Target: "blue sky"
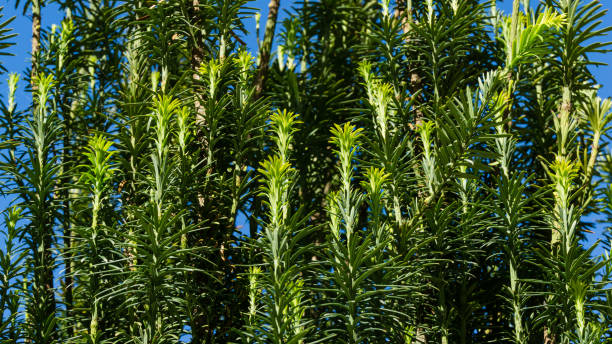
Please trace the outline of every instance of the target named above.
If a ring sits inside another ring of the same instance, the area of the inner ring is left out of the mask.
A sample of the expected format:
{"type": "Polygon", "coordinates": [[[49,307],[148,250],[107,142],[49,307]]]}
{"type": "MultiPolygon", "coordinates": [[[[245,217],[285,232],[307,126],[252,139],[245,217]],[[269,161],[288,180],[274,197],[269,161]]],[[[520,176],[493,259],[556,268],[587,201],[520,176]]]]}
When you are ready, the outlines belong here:
{"type": "MultiPolygon", "coordinates": [[[[18,17],[10,25],[19,36],[12,40],[18,44],[8,49],[15,56],[0,56],[0,61],[9,72],[23,73],[29,64],[30,58],[30,49],[31,21],[29,15],[23,16],[21,11],[14,8],[14,0],[0,0],[0,6],[4,6],[3,13],[4,19],[14,16],[18,17]]],[[[608,66],[595,67],[592,71],[603,86],[600,91],[600,97],[612,97],[612,52],[591,57],[594,59],[608,64],[608,66]]],[[[59,24],[62,18],[62,14],[55,5],[50,5],[43,10],[43,26],[48,27],[54,24],[59,24]]],[[[261,10],[261,34],[263,35],[269,0],[256,0],[251,2],[250,6],[261,10]]],[[[256,51],[255,24],[254,19],[248,19],[246,24],[251,34],[246,37],[245,41],[252,52],[256,51]]],[[[17,95],[17,103],[23,105],[29,103],[30,98],[23,90],[24,83],[22,80],[20,90],[17,95]]],[[[6,81],[9,76],[0,74],[0,97],[6,97],[7,91],[6,81]]],[[[285,10],[289,9],[294,0],[281,0],[280,22],[286,15],[285,10]]],[[[598,238],[604,230],[604,226],[598,226],[596,232],[588,237],[588,241],[592,242],[598,238]]],[[[507,0],[497,5],[505,12],[510,13],[511,1],[507,0]]],[[[603,20],[605,26],[612,26],[612,13],[607,13],[603,20]]],[[[599,0],[605,9],[612,10],[612,0],[599,0]]],[[[8,205],[6,200],[0,199],[0,211],[8,205]]],[[[612,36],[609,36],[608,41],[612,40],[612,36]]]]}

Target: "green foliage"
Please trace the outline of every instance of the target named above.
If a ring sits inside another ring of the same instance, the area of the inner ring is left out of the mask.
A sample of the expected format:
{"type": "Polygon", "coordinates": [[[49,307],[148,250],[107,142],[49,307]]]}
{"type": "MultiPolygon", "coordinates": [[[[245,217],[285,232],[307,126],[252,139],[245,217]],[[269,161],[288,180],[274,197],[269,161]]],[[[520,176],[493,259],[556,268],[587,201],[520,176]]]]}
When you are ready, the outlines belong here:
{"type": "MultiPolygon", "coordinates": [[[[612,265],[609,232],[589,247],[584,236],[594,228],[593,215],[603,212],[599,227],[612,222],[612,156],[608,151],[612,101],[598,97],[599,86],[588,68],[599,65],[596,54],[609,51],[601,21],[606,12],[596,0],[514,1],[510,16],[499,11],[494,1],[451,0],[447,1],[328,0],[295,2],[284,21],[276,38],[274,15],[266,21],[267,32],[255,58],[246,51],[247,18],[255,13],[246,0],[182,0],[168,1],[56,0],[65,16],[57,25],[34,27],[32,56],[31,104],[16,104],[17,74],[9,75],[8,102],[0,102],[0,183],[10,206],[5,210],[0,258],[0,343],[388,343],[605,343],[612,339],[612,265]]],[[[12,46],[11,19],[0,21],[0,56],[12,46]]],[[[36,12],[35,24],[45,1],[16,1],[18,7],[36,12]]]]}
{"type": "MultiPolygon", "coordinates": [[[[0,7],[0,56],[12,55],[4,50],[14,45],[14,42],[10,42],[10,40],[17,36],[15,33],[11,33],[12,29],[8,26],[14,21],[15,17],[10,18],[5,20],[1,19],[5,16],[1,13],[3,8],[4,7],[0,7]]],[[[6,68],[0,62],[0,72],[6,72],[6,68]]]]}

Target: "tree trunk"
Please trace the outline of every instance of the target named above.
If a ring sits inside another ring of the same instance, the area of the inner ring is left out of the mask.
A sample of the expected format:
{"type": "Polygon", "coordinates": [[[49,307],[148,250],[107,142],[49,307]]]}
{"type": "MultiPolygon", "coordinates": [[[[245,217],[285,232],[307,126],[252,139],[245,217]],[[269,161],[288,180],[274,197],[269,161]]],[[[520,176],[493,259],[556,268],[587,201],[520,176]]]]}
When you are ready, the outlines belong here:
{"type": "Polygon", "coordinates": [[[34,91],[36,88],[35,78],[38,73],[38,63],[39,65],[38,57],[40,48],[41,30],[41,5],[40,0],[32,0],[32,32],[31,53],[32,57],[31,80],[32,90],[34,91]]]}
{"type": "Polygon", "coordinates": [[[260,58],[258,72],[255,81],[255,99],[259,98],[263,92],[264,84],[268,73],[272,47],[280,4],[280,0],[270,0],[269,7],[269,11],[265,29],[264,38],[259,54],[260,58]]]}
{"type": "Polygon", "coordinates": [[[205,121],[204,118],[205,112],[201,97],[196,89],[200,79],[198,71],[203,61],[202,35],[199,26],[201,22],[200,17],[200,5],[199,0],[193,0],[192,5],[192,23],[190,23],[196,27],[196,30],[193,39],[193,46],[191,50],[191,58],[192,76],[194,95],[194,105],[196,113],[196,124],[203,125],[205,121]]]}
{"type": "MultiPolygon", "coordinates": [[[[406,35],[410,32],[412,21],[412,0],[408,0],[406,1],[402,1],[398,3],[396,15],[402,22],[402,29],[406,35]]],[[[422,79],[418,72],[414,68],[410,74],[410,92],[414,94],[419,91],[422,87],[422,79]]],[[[414,130],[422,122],[423,116],[423,112],[417,108],[415,112],[414,130]]],[[[424,100],[421,94],[417,99],[419,103],[424,100]]],[[[407,39],[407,43],[409,43],[411,39],[407,39]]]]}
{"type": "MultiPolygon", "coordinates": [[[[36,230],[40,230],[44,231],[40,235],[42,250],[39,262],[42,266],[35,266],[35,274],[38,269],[38,278],[43,288],[42,295],[46,314],[49,316],[55,314],[56,309],[54,288],[53,284],[54,278],[53,266],[54,267],[52,251],[53,247],[53,219],[48,219],[50,223],[41,223],[36,230]]],[[[32,42],[31,50],[32,60],[31,75],[30,73],[33,101],[33,112],[37,111],[36,104],[34,100],[37,96],[38,89],[36,80],[39,72],[39,59],[41,35],[41,9],[42,5],[41,0],[32,0],[31,6],[32,12],[32,42]]],[[[45,106],[45,104],[39,104],[39,106],[45,106]]]]}

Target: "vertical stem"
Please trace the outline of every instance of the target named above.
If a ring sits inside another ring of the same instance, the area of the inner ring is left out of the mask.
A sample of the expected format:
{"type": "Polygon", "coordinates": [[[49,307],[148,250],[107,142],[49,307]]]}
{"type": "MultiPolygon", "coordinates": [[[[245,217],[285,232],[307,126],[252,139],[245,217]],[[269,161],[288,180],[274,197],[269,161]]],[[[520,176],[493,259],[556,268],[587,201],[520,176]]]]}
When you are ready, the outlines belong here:
{"type": "Polygon", "coordinates": [[[93,262],[95,262],[93,265],[89,283],[91,292],[95,292],[93,296],[93,304],[90,305],[91,319],[89,332],[91,343],[96,344],[98,343],[98,328],[100,308],[95,293],[97,293],[99,288],[98,278],[97,263],[98,254],[97,245],[98,219],[99,212],[101,205],[99,190],[96,190],[96,194],[94,196],[92,208],[92,215],[91,230],[92,240],[91,245],[93,262]]]}
{"type": "MultiPolygon", "coordinates": [[[[36,229],[41,231],[39,244],[42,251],[37,262],[35,258],[35,271],[39,269],[39,279],[44,289],[43,292],[44,311],[48,317],[52,315],[56,312],[55,297],[53,286],[53,269],[52,242],[53,233],[52,224],[48,223],[38,223],[36,229]]],[[[44,111],[45,104],[40,104],[36,105],[34,98],[39,96],[38,93],[37,77],[39,70],[39,61],[38,56],[40,51],[41,31],[41,0],[32,0],[31,6],[32,12],[32,38],[31,53],[32,57],[31,80],[33,107],[32,111],[38,116],[42,116],[39,112],[44,111]]],[[[40,155],[42,147],[38,147],[38,152],[39,166],[43,165],[42,160],[44,157],[40,155]]],[[[49,206],[49,204],[44,204],[43,207],[49,206]]]]}
{"type": "MultiPolygon", "coordinates": [[[[568,157],[568,147],[571,127],[570,123],[571,103],[571,87],[566,83],[562,88],[562,97],[558,117],[559,124],[556,131],[557,149],[557,157],[565,161],[568,157]]],[[[568,228],[564,224],[564,218],[555,217],[552,227],[550,246],[552,257],[558,257],[561,249],[561,238],[568,235],[565,229],[568,228]]],[[[544,328],[544,343],[556,344],[556,339],[555,334],[546,327],[544,328]]],[[[568,200],[558,196],[554,197],[555,203],[553,209],[567,209],[568,200]]],[[[571,243],[570,238],[565,237],[566,243],[571,243]]],[[[567,255],[567,251],[562,254],[567,255]]]]}
{"type": "MultiPolygon", "coordinates": [[[[270,56],[271,52],[277,19],[278,12],[280,5],[280,0],[270,0],[269,7],[269,11],[264,34],[264,40],[260,47],[259,60],[259,65],[254,85],[255,90],[253,99],[258,99],[263,92],[264,83],[268,73],[270,56]]],[[[253,238],[257,235],[257,219],[260,214],[261,202],[259,198],[255,197],[251,206],[251,215],[249,219],[249,227],[250,237],[253,238]]]]}
{"type": "Polygon", "coordinates": [[[601,134],[600,132],[595,132],[592,142],[591,148],[591,152],[588,163],[586,173],[585,184],[590,183],[592,179],[595,165],[596,164],[599,153],[601,134]]]}
{"type": "Polygon", "coordinates": [[[40,0],[32,0],[32,34],[31,51],[32,59],[31,78],[31,82],[32,90],[34,91],[36,87],[34,80],[38,73],[38,63],[39,65],[38,57],[40,49],[41,31],[41,5],[40,0]]]}
{"type": "MultiPolygon", "coordinates": [[[[73,234],[72,230],[71,215],[71,202],[74,195],[73,189],[71,188],[62,192],[63,202],[63,241],[64,265],[65,271],[64,276],[64,298],[66,309],[66,315],[70,318],[73,305],[73,297],[72,286],[73,282],[72,275],[72,241],[71,239],[73,234]]],[[[72,166],[71,159],[72,154],[70,150],[71,146],[72,126],[72,118],[73,114],[71,109],[66,117],[64,117],[64,126],[65,130],[64,137],[62,157],[63,170],[62,175],[62,183],[70,184],[71,177],[68,172],[72,166]]],[[[72,336],[74,327],[71,324],[68,328],[68,333],[72,336]]]]}
{"type": "MultiPolygon", "coordinates": [[[[191,52],[191,65],[193,73],[192,75],[192,79],[194,83],[194,88],[200,80],[200,76],[198,70],[203,60],[202,35],[199,25],[201,23],[200,16],[200,5],[199,0],[193,0],[192,5],[192,24],[195,28],[195,31],[193,39],[193,46],[191,52]]],[[[204,123],[204,113],[205,111],[197,92],[194,89],[195,101],[196,119],[198,123],[204,123]]]]}
{"type": "Polygon", "coordinates": [[[280,0],[270,0],[269,7],[269,11],[265,30],[263,43],[260,50],[260,62],[259,67],[255,81],[255,97],[256,99],[260,97],[263,91],[264,83],[268,73],[270,57],[277,20],[278,12],[280,4],[280,0]]]}
{"type": "MultiPolygon", "coordinates": [[[[511,31],[510,36],[512,40],[516,39],[516,35],[518,30],[518,22],[519,8],[520,4],[519,0],[513,0],[512,14],[511,21],[511,31]]],[[[513,50],[508,50],[511,51],[513,50]]]]}
{"type": "MultiPolygon", "coordinates": [[[[569,86],[565,85],[563,87],[559,116],[560,127],[557,133],[557,149],[558,147],[557,155],[561,158],[565,159],[568,154],[567,149],[569,134],[569,125],[571,106],[571,92],[569,86]]],[[[556,221],[551,236],[551,248],[553,255],[558,254],[558,247],[560,243],[563,228],[561,222],[556,221]]],[[[560,202],[561,200],[557,197],[555,197],[555,209],[563,206],[560,202]]]]}
{"type": "MultiPolygon", "coordinates": [[[[446,301],[445,286],[443,282],[439,283],[439,295],[438,299],[440,310],[441,316],[443,317],[441,325],[441,344],[448,344],[448,328],[447,319],[448,315],[447,312],[446,301]]],[[[440,272],[439,277],[440,281],[444,281],[444,278],[440,272]]]]}
{"type": "MultiPolygon", "coordinates": [[[[407,0],[399,3],[397,12],[399,17],[402,22],[402,28],[405,34],[408,34],[410,31],[413,18],[412,15],[413,11],[413,7],[412,0],[407,0]]],[[[413,70],[410,75],[410,87],[413,94],[422,88],[422,80],[419,74],[416,70],[413,70]]],[[[418,107],[415,111],[415,120],[414,127],[418,126],[422,121],[423,117],[423,113],[418,107]]],[[[422,95],[419,95],[417,99],[421,102],[423,101],[422,95]]],[[[409,37],[409,39],[407,39],[407,43],[411,42],[409,37]]]]}
{"type": "Polygon", "coordinates": [[[523,332],[521,307],[519,297],[520,297],[518,287],[518,273],[515,261],[517,259],[511,254],[509,265],[510,275],[510,280],[511,296],[513,299],[512,303],[513,309],[513,317],[514,339],[516,343],[524,343],[523,332]]]}
{"type": "MultiPolygon", "coordinates": [[[[200,29],[201,21],[200,0],[193,0],[192,4],[191,23],[193,26],[195,31],[192,38],[191,58],[192,78],[192,88],[194,100],[195,120],[196,125],[200,127],[206,126],[206,112],[201,93],[198,89],[201,78],[199,73],[199,69],[204,61],[204,57],[203,40],[201,28],[200,29]]],[[[202,145],[202,151],[204,152],[208,151],[208,141],[205,135],[199,135],[199,140],[202,145]]],[[[199,206],[203,206],[205,202],[205,196],[199,193],[198,198],[199,206]]],[[[197,342],[199,339],[199,335],[195,335],[194,341],[197,342]]],[[[209,175],[212,171],[209,167],[207,175],[209,175]]],[[[194,330],[194,333],[198,333],[198,330],[194,330]]]]}

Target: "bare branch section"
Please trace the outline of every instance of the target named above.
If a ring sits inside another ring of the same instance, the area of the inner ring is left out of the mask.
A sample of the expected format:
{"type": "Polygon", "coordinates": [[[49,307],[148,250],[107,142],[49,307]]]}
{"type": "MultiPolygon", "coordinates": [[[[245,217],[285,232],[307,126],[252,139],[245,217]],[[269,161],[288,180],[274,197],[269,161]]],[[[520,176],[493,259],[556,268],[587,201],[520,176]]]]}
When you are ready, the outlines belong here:
{"type": "Polygon", "coordinates": [[[31,82],[32,90],[35,90],[35,78],[38,72],[38,57],[40,49],[41,31],[41,5],[40,0],[32,0],[32,42],[31,49],[32,59],[31,78],[31,82]]]}
{"type": "MultiPolygon", "coordinates": [[[[202,44],[202,35],[200,30],[196,30],[194,40],[195,42],[191,52],[191,65],[193,72],[192,76],[194,84],[194,88],[199,83],[200,77],[198,70],[200,67],[204,58],[204,50],[202,44]]],[[[198,124],[203,125],[205,112],[203,105],[198,92],[194,90],[195,96],[195,102],[194,104],[196,112],[196,120],[198,124]]],[[[193,0],[192,5],[192,16],[193,24],[197,27],[201,26],[200,11],[200,4],[199,0],[193,0]]]]}
{"type": "Polygon", "coordinates": [[[255,81],[255,98],[259,98],[263,91],[264,83],[268,73],[272,47],[280,4],[280,0],[271,0],[269,4],[269,10],[264,37],[263,43],[260,49],[260,59],[258,71],[255,81]]]}
{"type": "MultiPolygon", "coordinates": [[[[402,29],[405,35],[409,35],[411,30],[411,26],[413,23],[413,11],[412,0],[402,1],[398,2],[396,13],[397,17],[401,19],[402,25],[402,29]]],[[[414,67],[410,75],[410,89],[413,94],[417,92],[422,89],[422,79],[414,67]]],[[[416,112],[415,121],[413,127],[413,129],[421,123],[423,118],[423,114],[421,110],[417,107],[416,112]]],[[[423,95],[419,95],[418,99],[420,104],[423,101],[422,96],[423,95]]],[[[410,43],[410,38],[408,37],[406,43],[410,43]]]]}

